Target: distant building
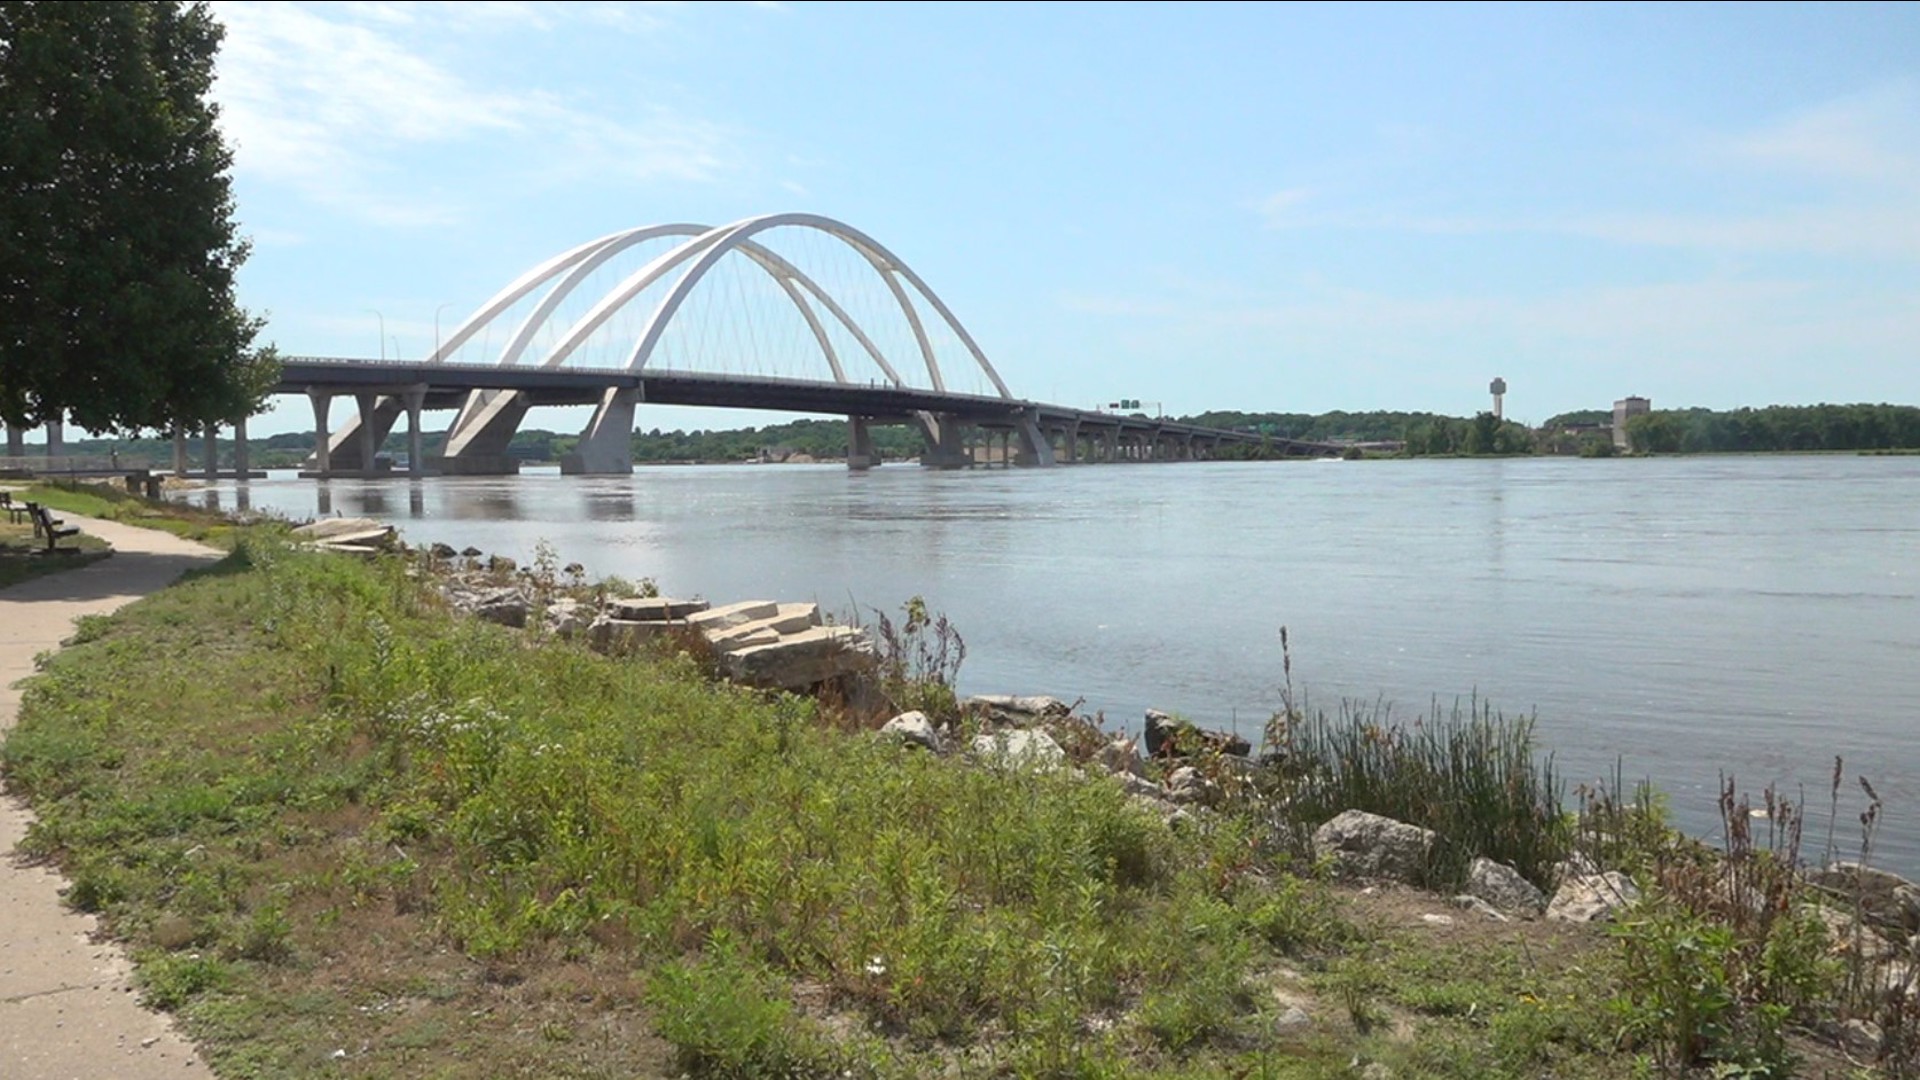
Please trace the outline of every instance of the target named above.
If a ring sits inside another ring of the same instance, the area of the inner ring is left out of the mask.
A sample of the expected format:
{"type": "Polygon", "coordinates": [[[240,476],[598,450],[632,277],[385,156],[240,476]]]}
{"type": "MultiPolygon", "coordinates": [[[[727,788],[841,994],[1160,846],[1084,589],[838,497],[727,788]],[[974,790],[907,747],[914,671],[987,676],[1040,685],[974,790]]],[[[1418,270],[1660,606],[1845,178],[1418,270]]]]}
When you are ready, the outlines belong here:
{"type": "Polygon", "coordinates": [[[1630,396],[1614,402],[1612,432],[1615,449],[1625,450],[1629,448],[1627,429],[1628,422],[1635,416],[1648,414],[1651,410],[1651,399],[1635,396],[1630,396]]]}
{"type": "Polygon", "coordinates": [[[1489,391],[1492,396],[1493,413],[1497,419],[1503,419],[1503,397],[1507,390],[1507,385],[1504,379],[1496,376],[1489,385],[1489,391]]]}

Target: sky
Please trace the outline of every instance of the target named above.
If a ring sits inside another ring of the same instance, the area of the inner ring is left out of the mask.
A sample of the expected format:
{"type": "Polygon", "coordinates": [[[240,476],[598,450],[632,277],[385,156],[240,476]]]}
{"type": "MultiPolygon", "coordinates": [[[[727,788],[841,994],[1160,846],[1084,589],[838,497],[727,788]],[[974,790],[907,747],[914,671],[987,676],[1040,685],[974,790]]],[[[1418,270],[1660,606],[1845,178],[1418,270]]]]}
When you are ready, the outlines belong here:
{"type": "MultiPolygon", "coordinates": [[[[240,279],[240,302],[268,320],[261,338],[294,355],[421,357],[501,286],[549,256],[615,230],[663,222],[719,223],[795,210],[844,220],[889,247],[944,300],[1018,396],[1086,407],[1130,396],[1168,413],[1401,409],[1468,415],[1487,406],[1488,381],[1505,377],[1507,416],[1532,421],[1641,394],[1660,407],[1920,400],[1920,5],[1351,6],[214,2],[227,31],[215,93],[235,159],[237,218],[254,246],[240,279]]],[[[647,407],[640,427],[743,427],[776,417],[647,407]]],[[[253,434],[311,426],[306,402],[284,398],[253,434]]],[[[527,424],[562,429],[585,421],[580,411],[535,411],[527,424]]]]}

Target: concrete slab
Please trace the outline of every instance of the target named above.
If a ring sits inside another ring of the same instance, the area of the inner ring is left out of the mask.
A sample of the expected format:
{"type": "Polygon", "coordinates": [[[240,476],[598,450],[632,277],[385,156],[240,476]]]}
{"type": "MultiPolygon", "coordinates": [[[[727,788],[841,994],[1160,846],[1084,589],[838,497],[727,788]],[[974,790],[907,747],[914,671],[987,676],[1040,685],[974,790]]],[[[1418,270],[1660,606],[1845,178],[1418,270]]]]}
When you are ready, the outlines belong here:
{"type": "Polygon", "coordinates": [[[609,614],[616,618],[631,621],[651,621],[684,620],[694,614],[707,611],[710,605],[706,600],[688,600],[663,597],[629,597],[610,600],[608,606],[609,614]]]}
{"type": "MultiPolygon", "coordinates": [[[[130,984],[130,962],[116,945],[96,941],[96,920],[67,910],[59,900],[65,881],[47,869],[22,864],[11,854],[33,819],[23,803],[9,795],[0,798],[0,1075],[10,1080],[148,1080],[161,1077],[209,1080],[213,1075],[189,1042],[172,1028],[169,1017],[141,1008],[130,984]]],[[[111,558],[71,571],[40,577],[0,591],[0,732],[15,724],[21,695],[17,682],[33,673],[33,656],[57,648],[81,615],[108,613],[172,582],[184,571],[215,561],[221,553],[161,532],[68,515],[68,522],[108,541],[117,552],[111,558]]]]}
{"type": "Polygon", "coordinates": [[[749,623],[775,618],[779,613],[779,604],[769,601],[743,601],[689,615],[686,620],[689,625],[706,633],[712,633],[749,623]]]}

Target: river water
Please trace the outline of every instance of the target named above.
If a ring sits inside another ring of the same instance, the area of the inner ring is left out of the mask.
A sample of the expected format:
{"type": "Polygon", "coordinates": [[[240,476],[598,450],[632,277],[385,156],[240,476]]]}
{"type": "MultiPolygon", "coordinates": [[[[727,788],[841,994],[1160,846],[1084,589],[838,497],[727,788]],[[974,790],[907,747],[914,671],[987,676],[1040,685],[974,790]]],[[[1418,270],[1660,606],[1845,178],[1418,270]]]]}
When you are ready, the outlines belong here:
{"type": "MultiPolygon", "coordinates": [[[[1759,456],[1596,461],[1555,459],[1170,464],[937,472],[899,464],[860,474],[835,466],[646,467],[630,478],[568,478],[532,470],[520,477],[317,482],[285,478],[209,487],[188,498],[303,517],[333,513],[389,519],[413,542],[443,541],[528,560],[541,540],[594,573],[654,578],[666,594],[818,601],[832,611],[898,606],[914,594],[950,616],[968,642],[961,691],[1054,694],[1134,729],[1148,706],[1257,735],[1281,699],[1280,626],[1290,628],[1295,688],[1330,710],[1343,699],[1386,700],[1406,719],[1475,695],[1507,713],[1537,713],[1540,738],[1570,782],[1599,778],[1621,761],[1628,781],[1648,777],[1669,794],[1676,819],[1696,835],[1718,835],[1715,801],[1722,772],[1755,791],[1772,782],[1824,814],[1835,754],[1847,762],[1838,847],[1858,848],[1861,773],[1885,798],[1876,862],[1920,870],[1920,457],[1759,456]]],[[[1825,824],[1807,831],[1809,856],[1825,847],[1825,824]]]]}

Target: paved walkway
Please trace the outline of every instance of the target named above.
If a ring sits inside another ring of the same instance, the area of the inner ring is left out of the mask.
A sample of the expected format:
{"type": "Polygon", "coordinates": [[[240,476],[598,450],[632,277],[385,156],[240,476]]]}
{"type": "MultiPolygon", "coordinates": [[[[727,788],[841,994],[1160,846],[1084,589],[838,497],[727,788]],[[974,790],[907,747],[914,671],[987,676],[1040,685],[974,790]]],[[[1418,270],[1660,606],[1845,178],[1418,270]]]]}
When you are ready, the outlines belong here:
{"type": "MultiPolygon", "coordinates": [[[[8,1080],[147,1080],[151,1078],[212,1078],[212,1073],[165,1016],[141,1008],[131,985],[131,963],[116,945],[96,941],[97,921],[62,907],[59,894],[65,880],[47,869],[21,865],[10,855],[34,818],[21,801],[0,794],[0,1076],[8,1080]]],[[[32,673],[35,654],[57,648],[81,615],[107,613],[173,582],[183,571],[218,558],[219,552],[165,533],[65,514],[66,521],[108,541],[117,553],[83,568],[36,578],[0,591],[0,733],[15,724],[21,695],[14,683],[32,673]]]]}

